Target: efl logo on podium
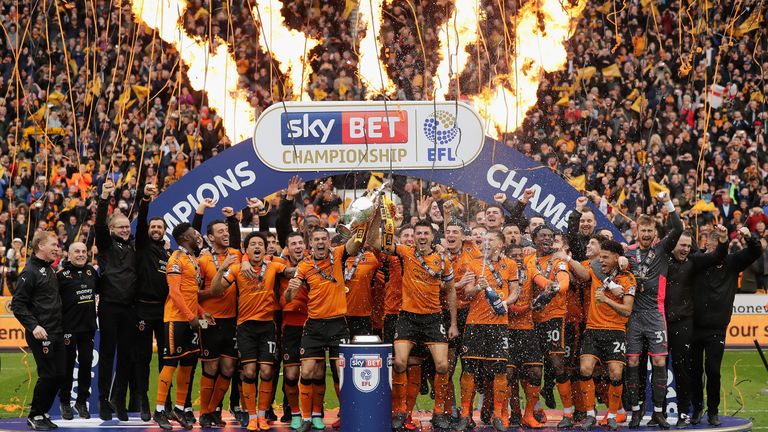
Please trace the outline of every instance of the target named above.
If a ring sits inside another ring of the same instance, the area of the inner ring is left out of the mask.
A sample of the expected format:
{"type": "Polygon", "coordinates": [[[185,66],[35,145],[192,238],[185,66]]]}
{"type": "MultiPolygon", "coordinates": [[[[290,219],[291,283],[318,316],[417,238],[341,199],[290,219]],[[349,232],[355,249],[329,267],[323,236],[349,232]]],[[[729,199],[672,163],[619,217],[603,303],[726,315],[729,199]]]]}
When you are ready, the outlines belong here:
{"type": "Polygon", "coordinates": [[[352,368],[354,385],[360,392],[367,393],[374,391],[378,386],[380,382],[380,370],[382,366],[382,358],[378,355],[354,355],[349,362],[352,368]]]}

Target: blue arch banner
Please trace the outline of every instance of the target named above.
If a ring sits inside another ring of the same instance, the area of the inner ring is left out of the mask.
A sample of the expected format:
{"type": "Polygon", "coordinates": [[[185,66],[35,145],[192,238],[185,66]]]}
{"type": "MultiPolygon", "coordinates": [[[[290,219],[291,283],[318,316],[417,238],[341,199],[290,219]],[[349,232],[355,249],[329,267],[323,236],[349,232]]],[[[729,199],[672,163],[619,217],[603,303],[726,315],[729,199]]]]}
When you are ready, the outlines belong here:
{"type": "MultiPolygon", "coordinates": [[[[505,192],[508,198],[519,198],[525,189],[533,186],[535,193],[526,209],[527,215],[541,215],[551,227],[565,232],[568,218],[580,193],[555,172],[484,134],[484,122],[467,104],[454,102],[313,102],[276,104],[264,111],[257,122],[253,138],[245,140],[204,163],[177,181],[150,204],[150,217],[162,217],[168,225],[168,233],[179,223],[191,220],[200,201],[205,198],[215,198],[218,209],[225,207],[242,208],[249,197],[264,197],[286,187],[290,178],[297,174],[307,181],[348,172],[382,171],[411,176],[444,184],[484,201],[492,202],[494,193],[505,192]]],[[[592,203],[598,228],[609,228],[617,239],[624,238],[618,230],[592,203]]],[[[219,211],[208,211],[203,226],[218,215],[219,211]]]]}

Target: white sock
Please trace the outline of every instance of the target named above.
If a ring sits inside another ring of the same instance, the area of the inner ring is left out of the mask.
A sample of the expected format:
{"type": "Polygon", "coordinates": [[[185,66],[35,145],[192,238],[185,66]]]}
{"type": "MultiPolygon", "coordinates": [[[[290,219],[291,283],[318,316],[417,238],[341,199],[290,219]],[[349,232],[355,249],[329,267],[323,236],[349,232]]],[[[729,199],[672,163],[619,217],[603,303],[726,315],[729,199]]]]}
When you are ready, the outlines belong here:
{"type": "Polygon", "coordinates": [[[616,418],[616,414],[608,412],[610,413],[607,414],[607,418],[616,418]]]}
{"type": "Polygon", "coordinates": [[[258,415],[249,414],[249,420],[257,419],[258,417],[258,415]]]}
{"type": "Polygon", "coordinates": [[[621,414],[625,414],[626,412],[624,408],[622,407],[618,409],[618,413],[621,414]]]}
{"type": "Polygon", "coordinates": [[[156,410],[157,412],[161,412],[165,410],[165,406],[163,405],[157,404],[156,406],[156,410]]]}
{"type": "Polygon", "coordinates": [[[177,405],[179,404],[175,405],[176,409],[180,409],[179,410],[183,411],[185,410],[183,405],[177,405]]]}
{"type": "Polygon", "coordinates": [[[663,408],[661,407],[654,407],[654,412],[662,412],[663,410],[663,408]]]}
{"type": "Polygon", "coordinates": [[[193,412],[193,411],[192,407],[185,407],[184,410],[186,412],[193,412]]]}
{"type": "Polygon", "coordinates": [[[257,413],[258,416],[261,417],[265,417],[265,410],[258,410],[257,413]]]}
{"type": "Polygon", "coordinates": [[[595,417],[596,415],[595,410],[593,409],[587,411],[587,415],[590,416],[595,417]]]}
{"type": "Polygon", "coordinates": [[[632,408],[633,411],[638,411],[640,410],[640,406],[638,405],[634,405],[632,408]]]}

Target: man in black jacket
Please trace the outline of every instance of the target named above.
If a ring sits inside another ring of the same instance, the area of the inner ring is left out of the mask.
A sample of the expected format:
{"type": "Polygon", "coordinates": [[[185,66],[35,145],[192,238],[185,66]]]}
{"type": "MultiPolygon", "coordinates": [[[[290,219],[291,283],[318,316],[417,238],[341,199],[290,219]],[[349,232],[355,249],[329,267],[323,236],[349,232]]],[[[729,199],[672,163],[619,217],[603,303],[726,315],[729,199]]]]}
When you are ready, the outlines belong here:
{"type": "Polygon", "coordinates": [[[36,233],[31,242],[33,254],[18,279],[11,306],[14,315],[24,328],[26,341],[34,356],[37,368],[38,379],[34,390],[27,422],[32,429],[46,431],[58,427],[50,421],[48,413],[64,378],[66,362],[62,323],[62,304],[55,272],[52,266],[60,251],[57,237],[51,232],[40,231],[36,233]]]}
{"type": "MultiPolygon", "coordinates": [[[[706,372],[707,408],[709,425],[720,426],[718,414],[720,399],[720,369],[725,346],[726,329],[730,321],[740,273],[762,255],[761,242],[745,227],[741,227],[738,233],[748,243],[745,249],[730,254],[720,263],[697,275],[695,282],[698,292],[694,299],[694,334],[692,348],[692,391],[693,413],[691,424],[699,424],[703,413],[704,389],[702,379],[706,372]]],[[[708,251],[714,250],[716,237],[714,233],[709,236],[708,251]]]]}
{"type": "Polygon", "coordinates": [[[116,187],[110,178],[103,183],[97,210],[95,228],[95,241],[98,251],[98,262],[101,275],[98,286],[100,300],[98,313],[100,333],[99,355],[99,415],[102,420],[111,420],[113,410],[117,413],[118,418],[122,421],[128,421],[125,399],[134,356],[136,333],[135,326],[125,324],[137,322],[134,307],[136,295],[136,254],[131,239],[131,229],[129,219],[118,212],[107,218],[109,201],[116,187]],[[113,384],[113,363],[116,364],[113,384]]]}
{"type": "Polygon", "coordinates": [[[584,196],[577,198],[575,208],[571,213],[568,220],[567,240],[573,259],[579,262],[586,260],[586,246],[595,231],[596,221],[593,211],[587,206],[589,199],[584,196]]]}
{"type": "Polygon", "coordinates": [[[90,396],[91,376],[91,366],[93,358],[94,338],[96,327],[96,312],[95,297],[98,275],[95,269],[87,263],[88,257],[86,245],[81,242],[73,242],[68,248],[68,256],[57,276],[63,309],[63,325],[66,356],[66,374],[59,393],[62,418],[70,421],[73,417],[73,411],[70,403],[72,387],[72,378],[76,357],[79,363],[77,385],[77,397],[74,407],[80,417],[88,420],[90,416],[86,403],[90,396]]]}
{"type": "Polygon", "coordinates": [[[164,239],[166,228],[165,222],[160,216],[148,220],[149,204],[158,194],[156,184],[146,184],[139,205],[139,211],[137,219],[135,247],[136,251],[137,279],[136,308],[137,320],[136,373],[140,398],[141,420],[148,421],[152,418],[147,394],[149,386],[150,368],[153,350],[152,342],[153,336],[156,342],[158,355],[158,373],[162,368],[162,356],[164,340],[163,314],[165,301],[168,295],[168,285],[166,279],[166,267],[170,254],[166,248],[164,239]]]}
{"type": "Polygon", "coordinates": [[[693,335],[693,316],[694,310],[693,301],[694,289],[693,280],[696,274],[722,261],[727,254],[728,242],[728,230],[723,226],[718,224],[715,228],[719,242],[717,248],[708,254],[700,251],[691,253],[693,240],[690,231],[684,231],[681,235],[669,261],[667,288],[665,300],[665,315],[667,322],[670,355],[672,359],[672,366],[676,381],[678,422],[676,428],[684,428],[688,426],[688,416],[690,408],[691,365],[691,343],[693,335]]]}

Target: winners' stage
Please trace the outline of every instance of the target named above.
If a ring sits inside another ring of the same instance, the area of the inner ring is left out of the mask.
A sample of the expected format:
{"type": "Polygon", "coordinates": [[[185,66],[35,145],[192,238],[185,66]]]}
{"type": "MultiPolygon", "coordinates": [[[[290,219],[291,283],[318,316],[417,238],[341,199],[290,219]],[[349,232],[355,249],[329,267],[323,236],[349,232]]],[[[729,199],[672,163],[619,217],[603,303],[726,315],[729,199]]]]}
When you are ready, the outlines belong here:
{"type": "MultiPolygon", "coordinates": [[[[109,421],[102,421],[96,417],[87,420],[77,419],[66,421],[59,418],[52,418],[62,432],[88,432],[98,429],[108,429],[112,432],[158,432],[163,431],[153,422],[142,422],[136,413],[131,413],[129,422],[109,421]]],[[[708,425],[705,417],[700,425],[690,426],[685,430],[731,432],[748,431],[752,430],[752,421],[743,418],[727,416],[720,416],[722,424],[719,428],[708,425]]],[[[9,431],[29,431],[25,417],[19,418],[0,419],[0,432],[9,431]]],[[[431,412],[414,412],[414,419],[420,426],[420,430],[426,432],[434,430],[430,424],[431,412]]],[[[548,432],[557,432],[556,424],[560,419],[560,415],[555,411],[547,411],[548,421],[547,426],[539,431],[548,432]]],[[[229,425],[224,428],[213,428],[209,429],[229,432],[246,430],[238,425],[232,417],[225,417],[229,425]]],[[[326,423],[326,431],[333,431],[331,425],[336,419],[338,409],[326,411],[325,419],[326,423]]],[[[290,432],[289,424],[276,423],[271,430],[277,432],[290,432]]],[[[636,432],[659,431],[658,427],[643,427],[631,431],[636,432]]],[[[489,432],[494,431],[492,426],[477,426],[474,431],[489,432]]],[[[603,426],[592,427],[592,431],[608,431],[603,426]]],[[[620,427],[619,431],[630,431],[624,422],[620,427]]],[[[181,427],[174,423],[174,431],[184,431],[181,427]]],[[[386,432],[390,429],[379,431],[372,428],[365,432],[386,432]]],[[[527,429],[510,427],[509,431],[521,431],[527,429]]],[[[677,418],[671,418],[672,431],[677,418]]],[[[480,423],[479,415],[475,417],[475,422],[480,423]]],[[[642,423],[644,424],[651,418],[647,416],[642,423]]],[[[202,430],[199,426],[195,425],[194,430],[202,430]]],[[[347,432],[358,432],[356,431],[345,431],[343,427],[340,431],[347,432]]]]}

